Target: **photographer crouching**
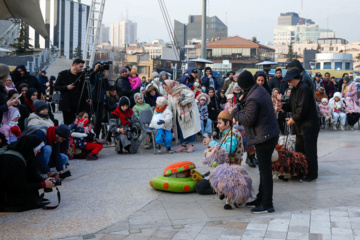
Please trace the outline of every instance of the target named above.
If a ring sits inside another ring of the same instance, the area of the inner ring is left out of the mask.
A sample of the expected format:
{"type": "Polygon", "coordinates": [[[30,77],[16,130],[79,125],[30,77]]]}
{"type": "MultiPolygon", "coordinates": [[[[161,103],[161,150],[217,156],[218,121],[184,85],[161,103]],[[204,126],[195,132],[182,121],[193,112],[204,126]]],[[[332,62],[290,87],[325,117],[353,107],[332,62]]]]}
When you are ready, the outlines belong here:
{"type": "Polygon", "coordinates": [[[104,107],[105,97],[105,91],[109,89],[110,88],[110,84],[107,78],[106,70],[109,70],[109,64],[113,64],[112,63],[111,61],[106,62],[102,61],[100,61],[93,64],[95,65],[94,70],[90,75],[91,91],[91,97],[94,109],[95,115],[95,127],[94,131],[96,135],[96,138],[100,138],[101,125],[103,118],[104,107]]]}
{"type": "Polygon", "coordinates": [[[251,210],[252,213],[267,213],[274,212],[273,199],[272,201],[273,191],[272,162],[271,157],[279,138],[279,127],[275,116],[272,102],[270,96],[265,88],[257,84],[253,76],[250,72],[245,70],[238,78],[238,84],[244,91],[243,97],[241,99],[240,104],[244,106],[241,111],[239,107],[230,109],[232,116],[239,124],[244,126],[248,145],[255,145],[260,175],[259,193],[254,201],[246,203],[246,207],[253,207],[251,210]]]}
{"type": "Polygon", "coordinates": [[[308,175],[299,181],[304,182],[310,182],[314,180],[318,177],[317,141],[320,128],[320,124],[313,91],[308,85],[301,80],[301,70],[297,67],[292,67],[288,69],[283,81],[287,81],[292,88],[290,98],[288,103],[278,103],[276,107],[276,111],[281,109],[287,112],[291,112],[292,116],[291,118],[287,118],[287,125],[294,125],[293,131],[296,136],[296,142],[295,151],[300,152],[305,154],[308,164],[308,175]]]}

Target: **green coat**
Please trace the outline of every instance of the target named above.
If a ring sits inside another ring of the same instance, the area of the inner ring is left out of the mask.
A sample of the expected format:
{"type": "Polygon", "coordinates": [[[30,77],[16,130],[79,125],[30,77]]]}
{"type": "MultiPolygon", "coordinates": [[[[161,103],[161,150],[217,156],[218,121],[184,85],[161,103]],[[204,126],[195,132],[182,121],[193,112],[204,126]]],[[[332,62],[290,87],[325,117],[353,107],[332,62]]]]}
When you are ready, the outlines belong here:
{"type": "Polygon", "coordinates": [[[149,110],[151,110],[153,113],[151,106],[148,104],[144,102],[143,104],[136,103],[136,104],[132,109],[136,116],[139,118],[139,115],[140,111],[149,110]]]}

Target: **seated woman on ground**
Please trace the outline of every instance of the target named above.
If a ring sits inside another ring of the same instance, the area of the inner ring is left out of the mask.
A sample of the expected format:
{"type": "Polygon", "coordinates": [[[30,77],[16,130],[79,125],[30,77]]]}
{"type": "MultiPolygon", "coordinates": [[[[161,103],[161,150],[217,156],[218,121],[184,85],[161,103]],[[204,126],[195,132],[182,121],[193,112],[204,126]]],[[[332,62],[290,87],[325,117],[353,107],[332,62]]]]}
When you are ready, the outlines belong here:
{"type": "Polygon", "coordinates": [[[116,142],[115,150],[119,153],[123,153],[123,148],[130,153],[136,153],[139,147],[138,140],[138,136],[140,133],[140,123],[133,111],[130,107],[130,100],[124,96],[120,98],[119,105],[114,112],[110,115],[110,119],[109,123],[110,127],[110,131],[115,138],[116,142]]]}
{"type": "Polygon", "coordinates": [[[20,138],[17,143],[12,149],[14,151],[6,151],[1,155],[0,162],[0,172],[2,173],[0,176],[0,211],[7,211],[16,212],[39,208],[45,204],[44,199],[39,194],[38,190],[42,188],[50,188],[54,187],[54,179],[52,178],[43,179],[38,173],[34,165],[35,157],[38,154],[43,143],[39,138],[33,135],[28,135],[20,138]]]}
{"type": "Polygon", "coordinates": [[[35,111],[35,109],[33,105],[33,102],[38,99],[38,90],[37,90],[34,88],[29,88],[26,93],[25,98],[25,104],[27,107],[30,113],[36,112],[35,111]]]}

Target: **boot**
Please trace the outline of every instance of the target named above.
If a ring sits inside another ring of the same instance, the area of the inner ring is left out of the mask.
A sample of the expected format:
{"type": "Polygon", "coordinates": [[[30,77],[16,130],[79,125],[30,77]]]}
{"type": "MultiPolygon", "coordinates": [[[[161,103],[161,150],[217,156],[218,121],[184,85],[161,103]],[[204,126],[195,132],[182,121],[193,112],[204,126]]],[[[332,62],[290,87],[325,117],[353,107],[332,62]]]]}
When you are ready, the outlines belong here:
{"type": "Polygon", "coordinates": [[[251,156],[251,157],[253,161],[257,166],[258,164],[258,160],[255,156],[255,154],[254,154],[252,155],[251,156]]]}
{"type": "Polygon", "coordinates": [[[333,130],[336,131],[337,131],[337,129],[336,124],[331,125],[333,126],[333,130]]]}
{"type": "Polygon", "coordinates": [[[341,123],[340,125],[340,130],[343,131],[345,130],[343,125],[341,123]]]}
{"type": "Polygon", "coordinates": [[[254,161],[252,155],[251,157],[247,156],[246,161],[246,163],[249,167],[254,168],[256,167],[256,165],[254,161]]]}

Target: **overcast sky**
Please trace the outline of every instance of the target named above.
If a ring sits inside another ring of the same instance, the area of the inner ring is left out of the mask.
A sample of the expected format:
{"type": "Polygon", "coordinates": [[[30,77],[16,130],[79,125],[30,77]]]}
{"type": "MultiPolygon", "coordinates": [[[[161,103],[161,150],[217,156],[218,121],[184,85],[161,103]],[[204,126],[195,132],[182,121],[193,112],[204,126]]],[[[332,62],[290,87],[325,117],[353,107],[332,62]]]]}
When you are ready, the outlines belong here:
{"type": "MultiPolygon", "coordinates": [[[[350,42],[360,41],[360,33],[359,29],[360,21],[360,0],[303,0],[303,10],[301,10],[301,0],[208,0],[208,16],[216,16],[228,26],[228,36],[238,35],[245,38],[250,39],[255,35],[260,43],[268,41],[273,42],[273,27],[277,25],[277,19],[281,12],[297,12],[303,17],[311,19],[322,28],[328,28],[335,31],[336,37],[340,38],[344,38],[350,42]]],[[[138,23],[138,27],[137,36],[139,41],[144,41],[148,42],[159,38],[169,41],[169,37],[166,28],[160,9],[159,4],[157,0],[106,0],[103,24],[109,26],[117,21],[125,19],[127,14],[129,19],[138,23]]],[[[200,15],[202,12],[202,0],[165,0],[166,6],[171,19],[172,26],[175,19],[183,23],[187,23],[189,15],[200,15]]],[[[91,0],[83,0],[82,2],[86,4],[90,4],[91,0]]]]}

